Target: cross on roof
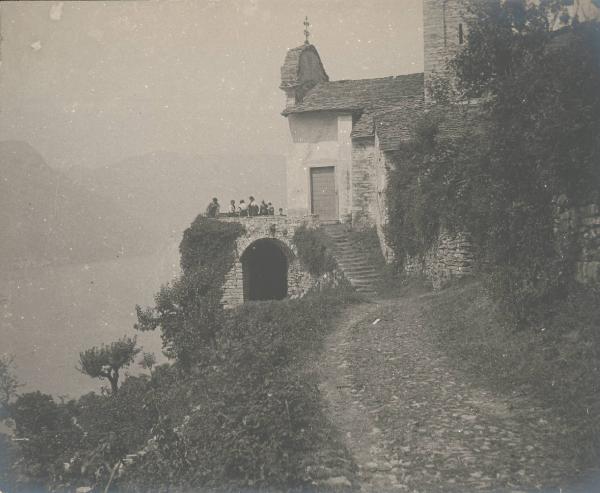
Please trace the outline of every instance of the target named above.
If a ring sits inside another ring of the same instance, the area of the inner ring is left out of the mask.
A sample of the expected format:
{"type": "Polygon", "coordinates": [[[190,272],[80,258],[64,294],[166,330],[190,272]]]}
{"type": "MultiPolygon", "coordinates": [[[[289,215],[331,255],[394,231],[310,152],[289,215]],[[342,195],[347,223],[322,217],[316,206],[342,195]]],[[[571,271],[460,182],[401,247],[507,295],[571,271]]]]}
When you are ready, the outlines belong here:
{"type": "Polygon", "coordinates": [[[308,18],[306,15],[305,19],[304,23],[303,23],[305,27],[304,31],[305,39],[305,44],[309,44],[309,39],[310,33],[308,30],[310,24],[308,20],[308,18]]]}

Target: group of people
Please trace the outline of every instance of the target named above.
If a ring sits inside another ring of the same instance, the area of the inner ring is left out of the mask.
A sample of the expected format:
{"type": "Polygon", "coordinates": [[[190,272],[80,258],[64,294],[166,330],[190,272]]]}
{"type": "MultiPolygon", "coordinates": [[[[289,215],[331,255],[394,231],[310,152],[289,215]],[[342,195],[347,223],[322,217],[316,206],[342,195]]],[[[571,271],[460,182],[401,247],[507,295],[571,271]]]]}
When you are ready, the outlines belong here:
{"type": "MultiPolygon", "coordinates": [[[[275,215],[275,209],[271,202],[267,202],[263,199],[260,204],[257,203],[253,196],[250,196],[247,204],[242,198],[237,206],[235,200],[231,200],[227,213],[229,217],[236,217],[271,216],[275,215]]],[[[220,213],[220,205],[217,198],[213,198],[206,210],[206,217],[218,217],[220,213]]],[[[284,215],[282,207],[278,211],[280,216],[284,215]]]]}

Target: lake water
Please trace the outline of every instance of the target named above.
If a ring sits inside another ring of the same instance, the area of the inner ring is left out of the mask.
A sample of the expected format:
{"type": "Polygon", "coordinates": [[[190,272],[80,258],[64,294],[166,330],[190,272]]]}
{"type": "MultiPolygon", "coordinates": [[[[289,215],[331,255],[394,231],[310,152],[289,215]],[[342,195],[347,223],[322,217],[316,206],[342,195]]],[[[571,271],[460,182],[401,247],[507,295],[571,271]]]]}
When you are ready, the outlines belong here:
{"type": "MultiPolygon", "coordinates": [[[[39,390],[56,396],[63,395],[74,397],[91,390],[98,390],[102,384],[76,371],[79,352],[92,346],[111,342],[125,335],[137,335],[139,344],[147,352],[154,352],[160,362],[166,361],[161,352],[160,332],[139,333],[132,328],[136,320],[135,305],[152,305],[154,295],[161,285],[169,281],[179,274],[179,256],[176,242],[158,249],[154,254],[135,257],[122,257],[86,264],[22,268],[3,275],[0,281],[0,354],[7,353],[14,355],[19,382],[25,384],[21,391],[39,390]]],[[[138,373],[140,369],[136,362],[131,367],[130,373],[138,373]]]]}

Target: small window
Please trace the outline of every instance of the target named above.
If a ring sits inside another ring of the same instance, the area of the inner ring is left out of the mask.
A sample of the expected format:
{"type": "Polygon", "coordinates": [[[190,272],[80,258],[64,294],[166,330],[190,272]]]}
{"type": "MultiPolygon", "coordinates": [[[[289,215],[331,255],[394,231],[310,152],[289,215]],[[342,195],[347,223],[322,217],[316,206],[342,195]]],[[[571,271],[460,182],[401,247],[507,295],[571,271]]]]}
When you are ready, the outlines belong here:
{"type": "Polygon", "coordinates": [[[461,46],[464,42],[464,34],[462,22],[461,24],[460,22],[458,32],[459,43],[461,46]]]}

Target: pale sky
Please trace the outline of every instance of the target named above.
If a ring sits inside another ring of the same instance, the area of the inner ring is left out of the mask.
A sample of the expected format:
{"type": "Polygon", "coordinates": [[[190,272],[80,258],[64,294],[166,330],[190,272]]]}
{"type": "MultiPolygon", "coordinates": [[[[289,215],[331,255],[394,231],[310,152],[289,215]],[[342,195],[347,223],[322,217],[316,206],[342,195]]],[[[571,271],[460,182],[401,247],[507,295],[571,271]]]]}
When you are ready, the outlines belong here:
{"type": "Polygon", "coordinates": [[[421,0],[191,0],[183,1],[73,2],[1,2],[0,7],[2,36],[0,78],[0,140],[17,139],[29,142],[55,167],[107,165],[129,156],[159,150],[204,154],[247,153],[285,153],[288,140],[287,121],[280,115],[285,98],[279,87],[279,70],[288,48],[303,44],[304,15],[309,15],[311,36],[331,80],[379,77],[423,71],[421,0]]]}

